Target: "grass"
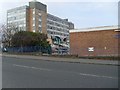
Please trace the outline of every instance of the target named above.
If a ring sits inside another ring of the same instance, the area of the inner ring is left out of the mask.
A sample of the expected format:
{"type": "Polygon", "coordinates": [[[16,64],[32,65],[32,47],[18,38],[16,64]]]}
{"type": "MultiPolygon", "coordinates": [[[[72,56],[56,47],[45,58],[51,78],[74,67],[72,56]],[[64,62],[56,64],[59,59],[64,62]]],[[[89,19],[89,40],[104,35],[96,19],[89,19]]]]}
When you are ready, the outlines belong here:
{"type": "Polygon", "coordinates": [[[8,52],[3,52],[7,54],[18,55],[27,55],[40,56],[54,57],[65,58],[71,58],[84,59],[93,59],[106,60],[120,60],[120,56],[85,56],[71,55],[55,55],[43,54],[39,52],[24,52],[14,53],[16,52],[12,53],[8,52]]]}

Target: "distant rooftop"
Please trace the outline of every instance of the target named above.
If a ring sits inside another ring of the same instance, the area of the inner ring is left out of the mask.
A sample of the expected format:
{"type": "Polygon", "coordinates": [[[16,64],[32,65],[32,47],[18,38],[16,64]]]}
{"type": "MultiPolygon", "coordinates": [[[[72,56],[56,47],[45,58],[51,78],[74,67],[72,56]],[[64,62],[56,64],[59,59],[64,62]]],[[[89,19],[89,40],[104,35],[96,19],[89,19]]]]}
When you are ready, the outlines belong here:
{"type": "Polygon", "coordinates": [[[70,30],[70,33],[75,32],[85,32],[96,31],[107,30],[111,30],[120,31],[120,27],[119,29],[118,25],[114,25],[116,26],[103,26],[95,27],[83,28],[70,30]]]}
{"type": "Polygon", "coordinates": [[[17,10],[23,9],[29,7],[26,5],[22,5],[24,6],[20,6],[7,10],[8,13],[12,11],[17,10]]]}
{"type": "Polygon", "coordinates": [[[39,2],[36,0],[30,0],[30,2],[39,2]]]}

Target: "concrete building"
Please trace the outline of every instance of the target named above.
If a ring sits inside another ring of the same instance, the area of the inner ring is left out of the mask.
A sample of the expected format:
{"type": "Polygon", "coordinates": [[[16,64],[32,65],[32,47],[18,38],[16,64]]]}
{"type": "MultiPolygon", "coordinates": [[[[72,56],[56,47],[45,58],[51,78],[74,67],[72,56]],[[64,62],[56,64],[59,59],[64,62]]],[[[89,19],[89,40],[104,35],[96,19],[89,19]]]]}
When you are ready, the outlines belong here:
{"type": "Polygon", "coordinates": [[[7,11],[7,25],[8,29],[12,27],[13,26],[14,26],[20,30],[26,31],[28,28],[28,22],[27,24],[28,20],[28,17],[26,12],[27,12],[29,7],[27,6],[22,6],[20,7],[16,7],[18,8],[11,9],[7,11]]]}
{"type": "Polygon", "coordinates": [[[48,38],[48,42],[49,40],[52,46],[53,47],[57,48],[59,44],[59,46],[70,48],[69,47],[69,31],[70,29],[74,29],[74,25],[73,23],[68,21],[68,19],[62,19],[53,15],[52,15],[48,13],[47,12],[47,5],[41,3],[37,1],[31,1],[30,3],[29,1],[29,6],[25,5],[25,6],[18,7],[13,9],[8,10],[7,13],[7,25],[9,29],[11,26],[11,25],[16,27],[20,32],[20,30],[24,31],[39,32],[47,34],[48,38]],[[58,40],[55,38],[59,38],[60,42],[55,44],[54,42],[57,42],[54,40],[58,40]]]}
{"type": "Polygon", "coordinates": [[[118,26],[102,26],[104,27],[99,27],[87,28],[75,30],[74,28],[74,30],[70,30],[70,54],[82,56],[116,56],[120,55],[120,28],[119,30],[118,26]]]}

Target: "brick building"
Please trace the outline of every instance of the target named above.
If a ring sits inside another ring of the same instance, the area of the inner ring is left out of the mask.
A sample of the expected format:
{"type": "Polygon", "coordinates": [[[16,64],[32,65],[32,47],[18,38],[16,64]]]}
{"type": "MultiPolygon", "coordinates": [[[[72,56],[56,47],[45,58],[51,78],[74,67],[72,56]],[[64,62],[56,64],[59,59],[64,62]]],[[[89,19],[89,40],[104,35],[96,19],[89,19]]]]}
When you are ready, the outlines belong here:
{"type": "Polygon", "coordinates": [[[82,56],[116,56],[120,55],[120,29],[118,29],[118,26],[106,26],[102,27],[98,27],[90,28],[75,30],[70,30],[70,54],[82,56]]]}

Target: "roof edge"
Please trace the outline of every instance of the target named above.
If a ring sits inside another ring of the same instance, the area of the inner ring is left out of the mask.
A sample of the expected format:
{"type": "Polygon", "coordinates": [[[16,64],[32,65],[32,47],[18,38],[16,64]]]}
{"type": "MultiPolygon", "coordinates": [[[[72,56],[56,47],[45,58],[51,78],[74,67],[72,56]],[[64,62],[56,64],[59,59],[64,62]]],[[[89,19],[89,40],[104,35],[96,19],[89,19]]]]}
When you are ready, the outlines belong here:
{"type": "Polygon", "coordinates": [[[96,27],[84,28],[78,29],[74,29],[70,30],[70,33],[77,32],[84,32],[97,31],[110,30],[120,31],[120,27],[119,29],[118,25],[114,26],[106,26],[96,27]]]}

